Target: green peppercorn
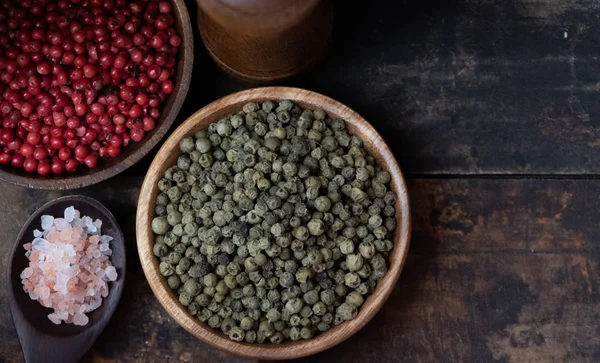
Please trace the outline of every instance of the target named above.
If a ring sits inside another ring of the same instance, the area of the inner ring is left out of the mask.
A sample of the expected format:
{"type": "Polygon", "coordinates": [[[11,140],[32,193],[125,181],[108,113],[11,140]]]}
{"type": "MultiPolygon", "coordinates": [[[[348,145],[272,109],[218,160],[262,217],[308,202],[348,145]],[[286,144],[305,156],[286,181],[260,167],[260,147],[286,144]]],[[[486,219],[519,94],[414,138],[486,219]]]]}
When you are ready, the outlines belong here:
{"type": "Polygon", "coordinates": [[[345,320],[350,320],[357,316],[358,311],[357,306],[353,304],[348,302],[343,302],[336,310],[336,314],[345,320]]]}
{"type": "Polygon", "coordinates": [[[168,248],[166,244],[164,243],[157,242],[153,247],[153,252],[155,256],[160,257],[165,257],[168,253],[168,248]]]}
{"type": "Polygon", "coordinates": [[[338,237],[338,245],[341,252],[342,253],[346,255],[351,254],[354,252],[354,243],[349,239],[345,237],[341,236],[342,237],[338,237]]]}
{"type": "Polygon", "coordinates": [[[176,290],[181,286],[181,281],[178,275],[172,275],[168,277],[167,281],[170,288],[176,290]]]}
{"type": "Polygon", "coordinates": [[[313,219],[309,221],[307,226],[310,234],[315,236],[319,236],[325,232],[325,226],[322,220],[318,219],[313,219]]]}
{"type": "Polygon", "coordinates": [[[179,300],[182,305],[187,306],[192,303],[193,299],[193,296],[185,291],[182,291],[179,296],[179,300]]]}
{"type": "Polygon", "coordinates": [[[193,279],[189,279],[184,283],[183,287],[185,291],[186,292],[191,296],[195,296],[199,294],[200,292],[200,286],[197,281],[193,279]]]}
{"type": "Polygon", "coordinates": [[[152,227],[152,231],[157,234],[159,235],[163,235],[167,233],[169,229],[169,224],[167,218],[163,217],[155,217],[152,221],[151,225],[152,227]]]}
{"type": "Polygon", "coordinates": [[[391,176],[376,165],[376,160],[365,152],[360,138],[348,134],[342,120],[329,119],[323,110],[303,110],[287,99],[276,105],[271,101],[245,104],[242,112],[209,125],[208,129],[179,141],[182,154],[159,182],[152,229],[157,236],[152,251],[161,260],[159,271],[168,278],[169,287],[177,289],[182,304],[194,315],[238,341],[279,344],[285,340],[311,339],[314,335],[353,317],[366,296],[374,290],[378,279],[387,272],[386,258],[392,249],[391,232],[395,230],[395,195],[389,188],[391,176]]]}
{"type": "Polygon", "coordinates": [[[259,325],[258,332],[261,333],[267,338],[274,334],[275,331],[273,326],[272,323],[268,322],[267,320],[262,320],[259,325]]]}
{"type": "Polygon", "coordinates": [[[361,269],[363,265],[363,258],[361,254],[348,254],[346,257],[346,264],[349,271],[353,271],[353,272],[357,271],[361,269]]]}
{"type": "Polygon", "coordinates": [[[267,311],[266,317],[269,322],[276,322],[280,320],[281,318],[281,313],[276,309],[271,309],[267,311]]]}

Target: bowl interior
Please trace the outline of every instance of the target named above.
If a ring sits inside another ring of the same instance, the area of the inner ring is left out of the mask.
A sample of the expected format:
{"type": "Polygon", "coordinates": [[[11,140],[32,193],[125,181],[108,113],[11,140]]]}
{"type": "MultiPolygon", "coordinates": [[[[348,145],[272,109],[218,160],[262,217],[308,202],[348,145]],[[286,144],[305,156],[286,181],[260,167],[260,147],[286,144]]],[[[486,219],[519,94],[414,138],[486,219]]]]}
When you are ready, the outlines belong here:
{"type": "Polygon", "coordinates": [[[260,359],[288,359],[309,355],[326,349],[346,339],[361,328],[374,316],[393,289],[404,263],[408,249],[410,230],[410,220],[408,200],[405,183],[397,163],[388,147],[372,126],[352,110],[338,102],[317,93],[299,89],[284,87],[268,87],[243,91],[215,101],[193,115],[172,134],[159,151],[151,166],[141,189],[137,215],[137,236],[138,250],[144,271],[153,290],[162,305],[173,318],[194,336],[217,347],[237,354],[260,359]],[[239,112],[245,103],[289,99],[303,108],[312,109],[320,108],[326,111],[330,117],[342,119],[346,122],[350,134],[362,137],[365,149],[376,158],[379,165],[390,173],[392,190],[397,194],[396,209],[396,218],[397,226],[394,236],[394,248],[390,256],[388,272],[379,282],[376,289],[366,300],[355,319],[348,321],[321,334],[310,340],[284,343],[280,345],[268,344],[250,344],[234,342],[220,332],[209,327],[190,314],[179,302],[176,293],[168,287],[166,279],[161,276],[158,269],[158,261],[152,253],[154,238],[150,225],[153,217],[156,197],[159,192],[157,184],[167,168],[175,164],[181,153],[178,146],[179,140],[207,128],[209,124],[217,121],[226,116],[239,112]]]}
{"type": "Polygon", "coordinates": [[[91,198],[76,196],[70,196],[58,199],[45,205],[36,211],[28,220],[21,231],[13,248],[9,274],[9,282],[13,297],[17,308],[30,325],[45,334],[53,336],[70,336],[79,334],[97,324],[106,323],[110,318],[115,309],[122,292],[125,278],[126,266],[126,256],[123,235],[117,222],[110,212],[100,203],[91,198]],[[90,321],[86,326],[77,326],[73,324],[54,325],[47,317],[53,310],[44,307],[37,301],[31,300],[28,294],[24,292],[23,286],[21,282],[20,274],[29,264],[23,245],[33,240],[33,233],[35,229],[41,230],[41,216],[46,214],[62,218],[65,208],[73,206],[81,212],[82,216],[87,215],[94,219],[100,219],[103,223],[101,229],[103,235],[108,235],[114,238],[110,243],[112,253],[110,260],[117,270],[118,276],[116,281],[109,283],[109,295],[103,301],[99,308],[88,314],[90,321]]]}
{"type": "Polygon", "coordinates": [[[169,95],[161,106],[161,115],[154,130],[146,134],[143,140],[139,143],[131,142],[118,157],[102,160],[96,168],[79,167],[76,172],[57,175],[50,174],[45,176],[34,173],[27,173],[21,168],[16,168],[9,165],[0,165],[0,178],[18,185],[39,189],[72,189],[87,186],[107,179],[123,171],[133,165],[149,152],[165,135],[173,123],[180,110],[189,88],[193,63],[193,36],[189,14],[183,0],[172,0],[174,16],[177,32],[182,36],[182,43],[180,47],[174,76],[175,82],[175,88],[173,93],[169,95]]]}

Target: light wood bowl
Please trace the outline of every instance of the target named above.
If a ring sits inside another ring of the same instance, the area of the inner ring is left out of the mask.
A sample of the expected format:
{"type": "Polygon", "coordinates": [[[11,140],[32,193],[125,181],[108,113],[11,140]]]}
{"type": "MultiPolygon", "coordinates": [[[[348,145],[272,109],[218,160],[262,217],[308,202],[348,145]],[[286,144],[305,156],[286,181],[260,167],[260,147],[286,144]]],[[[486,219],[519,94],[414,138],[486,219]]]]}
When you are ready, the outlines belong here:
{"type": "Polygon", "coordinates": [[[409,202],[405,182],[398,165],[389,148],[372,126],[358,114],[346,106],[326,96],[305,90],[285,87],[269,87],[252,89],[233,94],[220,99],[199,110],[180,126],[166,141],[151,164],[141,189],[138,204],[136,223],[137,243],[140,260],[150,286],[161,304],[177,323],[197,338],[215,347],[238,355],[260,359],[290,359],[311,355],[329,348],[347,339],[369,322],[382,306],[394,288],[403,267],[408,251],[410,235],[410,225],[409,202]],[[158,191],[157,184],[167,168],[175,164],[180,154],[179,141],[185,137],[189,136],[226,116],[240,111],[246,102],[257,102],[288,99],[307,109],[321,108],[331,116],[345,121],[350,133],[361,137],[368,152],[376,158],[379,165],[390,173],[392,190],[397,194],[396,211],[397,228],[394,235],[394,248],[391,253],[388,272],[379,282],[374,293],[367,298],[355,319],[345,322],[310,340],[285,343],[280,345],[268,344],[250,344],[235,342],[216,330],[203,323],[188,312],[186,308],[179,303],[176,292],[170,289],[165,278],[159,274],[159,262],[152,252],[155,237],[151,229],[151,222],[154,216],[155,201],[158,191]]]}
{"type": "Polygon", "coordinates": [[[17,185],[35,189],[60,190],[80,188],[101,182],[122,172],[133,165],[141,159],[152,149],[156,146],[169,130],[176,118],[187,95],[191,79],[194,56],[194,47],[193,32],[190,17],[184,0],[170,0],[173,4],[173,13],[176,29],[182,40],[179,50],[174,79],[175,87],[174,91],[161,106],[161,115],[156,124],[156,128],[145,135],[144,139],[140,143],[131,142],[118,157],[100,160],[97,167],[91,169],[81,165],[76,172],[42,176],[38,174],[29,173],[20,168],[15,168],[9,164],[0,166],[0,179],[10,182],[17,185]]]}

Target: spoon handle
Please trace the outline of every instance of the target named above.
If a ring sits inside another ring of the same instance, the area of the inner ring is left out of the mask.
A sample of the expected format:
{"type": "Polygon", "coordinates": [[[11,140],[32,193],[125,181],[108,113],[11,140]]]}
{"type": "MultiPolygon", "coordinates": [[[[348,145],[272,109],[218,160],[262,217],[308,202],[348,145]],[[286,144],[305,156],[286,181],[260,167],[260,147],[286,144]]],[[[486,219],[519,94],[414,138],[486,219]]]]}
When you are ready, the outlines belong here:
{"type": "MultiPolygon", "coordinates": [[[[93,337],[90,331],[85,331],[76,336],[66,337],[42,336],[35,333],[29,334],[22,332],[18,334],[20,339],[25,361],[27,363],[77,363],[89,349],[93,343],[93,337]]],[[[26,330],[36,331],[31,326],[26,330]]]]}

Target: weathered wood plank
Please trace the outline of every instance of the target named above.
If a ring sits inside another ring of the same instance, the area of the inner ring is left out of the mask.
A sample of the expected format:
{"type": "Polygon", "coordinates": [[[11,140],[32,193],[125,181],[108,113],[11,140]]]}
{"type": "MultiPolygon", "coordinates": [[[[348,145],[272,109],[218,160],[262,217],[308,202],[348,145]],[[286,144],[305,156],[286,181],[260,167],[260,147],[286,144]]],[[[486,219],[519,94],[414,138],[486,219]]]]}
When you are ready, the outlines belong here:
{"type": "MultiPolygon", "coordinates": [[[[600,2],[585,0],[453,0],[391,1],[373,4],[341,0],[336,2],[335,35],[329,55],[314,72],[285,83],[320,92],[337,99],[355,109],[369,120],[389,142],[404,171],[409,174],[596,174],[600,173],[600,73],[600,20],[597,15],[600,2]]],[[[219,70],[209,58],[196,33],[196,66],[189,95],[177,123],[182,121],[208,102],[248,86],[232,79],[219,70]]],[[[152,158],[148,157],[131,172],[134,176],[146,169],[152,158]]],[[[196,7],[194,0],[186,0],[193,19],[196,7]]]]}
{"type": "MultiPolygon", "coordinates": [[[[599,288],[600,232],[597,222],[600,218],[600,185],[596,181],[542,180],[421,180],[409,181],[414,223],[412,244],[407,264],[396,289],[380,313],[360,332],[337,347],[303,361],[362,362],[367,361],[444,362],[597,362],[600,358],[600,292],[599,288]]],[[[95,197],[107,205],[114,213],[127,236],[128,260],[128,277],[124,294],[115,316],[87,358],[86,362],[114,362],[245,361],[212,349],[194,339],[171,320],[154,298],[145,280],[135,253],[134,225],[135,205],[141,179],[118,177],[107,183],[77,192],[95,197]]],[[[4,236],[0,244],[7,251],[27,215],[46,201],[65,193],[31,191],[3,184],[0,199],[0,230],[4,236]]],[[[5,292],[0,288],[0,361],[20,362],[22,358],[4,298],[5,292]]],[[[0,280],[5,275],[7,255],[1,255],[0,280]]]]}

